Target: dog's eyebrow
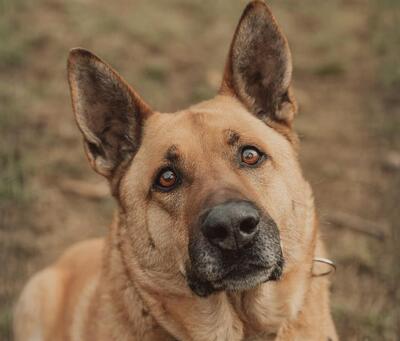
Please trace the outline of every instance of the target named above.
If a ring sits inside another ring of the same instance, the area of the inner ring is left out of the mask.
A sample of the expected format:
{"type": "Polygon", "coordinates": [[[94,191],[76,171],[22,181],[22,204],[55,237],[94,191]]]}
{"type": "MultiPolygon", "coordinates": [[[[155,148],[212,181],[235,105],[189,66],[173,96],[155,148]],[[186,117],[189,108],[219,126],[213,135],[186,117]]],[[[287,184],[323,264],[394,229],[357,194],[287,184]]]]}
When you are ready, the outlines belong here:
{"type": "Polygon", "coordinates": [[[233,130],[229,129],[225,131],[227,137],[227,141],[228,145],[233,146],[237,144],[240,138],[240,134],[233,130]]]}
{"type": "Polygon", "coordinates": [[[178,149],[176,145],[173,145],[169,147],[164,156],[164,159],[172,163],[179,161],[179,154],[178,149]]]}

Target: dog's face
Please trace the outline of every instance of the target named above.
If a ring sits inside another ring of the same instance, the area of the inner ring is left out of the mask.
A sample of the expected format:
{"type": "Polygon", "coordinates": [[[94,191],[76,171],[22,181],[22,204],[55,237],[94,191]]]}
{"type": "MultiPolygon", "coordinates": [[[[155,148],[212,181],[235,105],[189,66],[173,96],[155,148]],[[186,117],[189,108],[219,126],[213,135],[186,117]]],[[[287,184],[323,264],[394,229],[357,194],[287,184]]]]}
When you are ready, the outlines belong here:
{"type": "Polygon", "coordinates": [[[146,235],[146,239],[139,241],[147,245],[153,245],[163,255],[173,252],[168,257],[181,265],[191,288],[200,295],[221,289],[246,289],[266,280],[279,278],[284,263],[281,248],[280,225],[291,211],[294,194],[290,192],[291,177],[298,177],[295,156],[290,144],[284,137],[255,117],[237,103],[228,98],[218,98],[175,114],[154,114],[145,125],[142,145],[120,183],[120,196],[127,212],[132,212],[132,232],[136,241],[139,234],[146,235]]]}
{"type": "Polygon", "coordinates": [[[218,97],[173,114],[153,112],[140,98],[109,66],[86,50],[72,50],[69,61],[69,77],[75,114],[84,138],[87,155],[94,169],[108,178],[119,204],[133,253],[142,268],[168,276],[183,275],[188,285],[197,295],[204,296],[219,290],[246,290],[269,280],[278,280],[284,269],[295,265],[312,233],[302,226],[308,218],[305,207],[310,193],[299,169],[294,145],[295,136],[291,129],[291,122],[296,109],[289,91],[291,69],[290,54],[286,41],[265,4],[256,0],[247,7],[241,19],[233,40],[220,92],[218,97]]]}

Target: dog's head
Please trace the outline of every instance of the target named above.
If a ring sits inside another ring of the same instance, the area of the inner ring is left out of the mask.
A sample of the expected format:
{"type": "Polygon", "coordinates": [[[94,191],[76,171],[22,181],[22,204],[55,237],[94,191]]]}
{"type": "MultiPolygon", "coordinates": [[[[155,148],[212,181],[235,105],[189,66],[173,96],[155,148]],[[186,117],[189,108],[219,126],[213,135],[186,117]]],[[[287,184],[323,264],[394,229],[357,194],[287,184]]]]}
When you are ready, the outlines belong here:
{"type": "Polygon", "coordinates": [[[241,18],[232,42],[219,94],[213,99],[172,114],[153,111],[139,96],[112,68],[88,51],[80,49],[72,50],[68,62],[68,72],[74,110],[78,125],[83,135],[85,148],[90,163],[95,170],[109,179],[112,190],[119,203],[128,237],[123,243],[130,243],[138,263],[147,270],[167,274],[183,274],[190,288],[198,295],[205,296],[217,290],[246,290],[266,281],[279,279],[283,271],[295,265],[312,233],[306,222],[309,217],[310,190],[302,177],[296,155],[296,137],[292,129],[292,120],[297,109],[290,92],[291,72],[291,57],[287,42],[266,5],[261,1],[254,1],[247,6],[241,18]]]}

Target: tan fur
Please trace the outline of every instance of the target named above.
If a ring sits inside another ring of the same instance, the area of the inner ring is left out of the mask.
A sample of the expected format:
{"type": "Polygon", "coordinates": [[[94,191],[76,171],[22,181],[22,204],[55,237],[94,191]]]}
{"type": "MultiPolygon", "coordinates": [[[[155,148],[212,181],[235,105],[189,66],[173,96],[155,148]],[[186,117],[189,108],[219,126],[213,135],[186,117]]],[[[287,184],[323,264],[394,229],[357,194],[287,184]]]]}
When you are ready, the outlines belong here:
{"type": "MultiPolygon", "coordinates": [[[[76,50],[71,54],[69,65],[71,91],[78,124],[83,134],[89,159],[94,169],[108,178],[118,203],[118,209],[106,240],[93,240],[80,243],[68,250],[58,262],[35,276],[28,282],[15,309],[15,341],[44,340],[194,341],[307,340],[337,340],[329,306],[329,291],[327,278],[312,278],[313,258],[325,256],[318,229],[311,188],[303,178],[297,158],[297,138],[290,125],[296,109],[293,98],[286,93],[277,95],[267,107],[277,109],[276,113],[259,113],[252,103],[262,103],[255,93],[246,93],[245,74],[235,84],[234,55],[242,53],[236,43],[246,37],[234,37],[220,94],[214,98],[173,114],[154,113],[107,64],[87,52],[76,50]],[[285,263],[282,277],[277,281],[269,281],[243,291],[221,291],[204,298],[195,295],[187,286],[185,265],[188,260],[189,231],[210,192],[223,197],[227,189],[232,189],[255,202],[272,217],[278,226],[285,263]],[[154,177],[168,150],[180,156],[187,179],[178,191],[163,193],[150,190],[154,177]],[[255,144],[269,156],[260,170],[246,171],[235,166],[235,147],[228,144],[232,131],[240,135],[240,144],[255,144]],[[119,98],[118,115],[128,113],[111,129],[107,129],[110,99],[109,95],[119,98]],[[94,93],[91,89],[93,80],[102,82],[94,93]],[[290,113],[282,114],[283,107],[288,105],[290,113]],[[121,154],[118,148],[126,148],[126,154],[121,154]],[[86,77],[87,70],[96,77],[86,77]],[[109,88],[116,92],[110,95],[109,88]]],[[[278,49],[283,49],[280,59],[283,76],[275,78],[274,90],[280,92],[289,92],[291,69],[285,69],[291,56],[274,20],[262,29],[275,31],[271,39],[279,39],[278,49]]],[[[248,29],[251,17],[272,20],[263,2],[255,1],[246,9],[250,16],[240,19],[247,24],[237,31],[252,35],[261,34],[248,29]]]]}
{"type": "MultiPolygon", "coordinates": [[[[167,336],[167,331],[179,340],[268,340],[267,335],[279,334],[277,340],[325,340],[328,334],[334,341],[336,337],[329,310],[327,281],[323,278],[311,278],[311,261],[314,256],[324,256],[323,250],[317,252],[315,248],[321,248],[315,221],[312,195],[308,185],[299,174],[295,161],[284,161],[292,152],[289,143],[272,129],[264,131],[265,127],[255,119],[246,123],[253,135],[259,130],[269,134],[268,148],[276,151],[282,161],[288,163],[286,178],[292,179],[291,190],[295,190],[300,199],[306,193],[309,201],[299,203],[295,217],[281,216],[281,226],[301,226],[301,236],[290,234],[285,238],[282,232],[282,241],[286,257],[296,259],[295,265],[287,268],[282,279],[276,283],[267,283],[248,292],[239,294],[221,292],[205,299],[194,296],[186,286],[178,268],[175,273],[167,274],[160,272],[167,264],[168,260],[155,253],[150,266],[146,270],[138,257],[142,251],[133,248],[124,222],[116,218],[103,251],[103,265],[101,269],[100,264],[102,241],[84,242],[74,247],[51,268],[33,278],[24,291],[16,311],[17,340],[28,340],[32,329],[24,314],[37,318],[36,314],[30,315],[30,303],[36,309],[41,306],[41,318],[36,322],[44,340],[173,340],[173,336],[167,336]],[[297,238],[304,238],[308,240],[306,249],[296,251],[297,238]],[[55,298],[52,303],[47,295],[52,292],[55,298]]],[[[218,118],[221,111],[229,111],[237,121],[233,127],[242,125],[239,116],[243,111],[231,98],[221,96],[211,101],[198,105],[178,114],[175,122],[170,122],[171,127],[179,123],[184,126],[181,131],[188,129],[191,124],[186,118],[196,111],[216,118],[215,125],[224,123],[218,118]]],[[[129,205],[126,201],[135,200],[124,188],[129,188],[132,182],[136,182],[135,168],[127,171],[121,184],[123,205],[129,205]]],[[[152,135],[162,124],[168,132],[167,117],[161,113],[152,118],[155,131],[149,128],[148,134],[152,135]]],[[[270,212],[278,217],[280,208],[274,208],[271,201],[270,212]]],[[[165,248],[169,249],[179,241],[165,241],[165,248]]],[[[150,139],[148,149],[163,142],[150,139]]],[[[154,216],[165,217],[161,210],[154,208],[154,216]]],[[[273,198],[275,202],[279,201],[279,195],[285,195],[284,191],[273,198]]],[[[209,183],[222,180],[209,178],[209,183]]],[[[187,136],[183,134],[180,138],[187,141],[187,136]]],[[[213,172],[205,169],[204,173],[209,174],[213,172]]],[[[182,251],[171,249],[171,253],[182,251]]],[[[204,167],[212,167],[205,162],[204,167]]]]}

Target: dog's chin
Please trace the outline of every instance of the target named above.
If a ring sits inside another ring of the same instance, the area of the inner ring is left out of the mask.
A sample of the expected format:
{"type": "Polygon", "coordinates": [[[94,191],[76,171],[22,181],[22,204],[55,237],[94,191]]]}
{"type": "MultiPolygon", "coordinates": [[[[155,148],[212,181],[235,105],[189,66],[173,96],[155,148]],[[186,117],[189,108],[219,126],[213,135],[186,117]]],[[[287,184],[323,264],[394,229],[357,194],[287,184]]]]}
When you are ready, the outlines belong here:
{"type": "Polygon", "coordinates": [[[235,269],[227,273],[220,279],[212,281],[203,279],[194,273],[189,272],[187,277],[188,285],[195,294],[201,297],[206,297],[216,292],[223,291],[227,291],[238,292],[250,290],[267,281],[276,281],[280,279],[282,272],[282,264],[278,264],[272,268],[258,267],[254,267],[245,270],[241,269],[235,269]]]}

